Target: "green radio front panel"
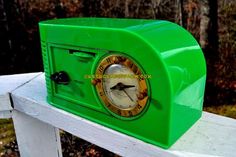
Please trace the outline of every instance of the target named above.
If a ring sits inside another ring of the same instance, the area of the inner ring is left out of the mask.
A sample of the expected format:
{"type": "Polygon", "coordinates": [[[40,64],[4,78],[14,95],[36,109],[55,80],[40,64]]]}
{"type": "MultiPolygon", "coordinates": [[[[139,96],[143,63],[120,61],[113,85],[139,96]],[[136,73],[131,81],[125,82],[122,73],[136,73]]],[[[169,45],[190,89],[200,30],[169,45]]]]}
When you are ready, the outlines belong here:
{"type": "Polygon", "coordinates": [[[43,21],[39,23],[42,50],[47,90],[47,101],[54,106],[128,135],[160,147],[168,148],[196,122],[201,117],[206,77],[206,69],[205,60],[202,51],[197,42],[190,33],[181,27],[173,23],[167,21],[153,20],[129,19],[95,18],[69,18],[65,19],[56,19],[47,21],[43,21]]]}

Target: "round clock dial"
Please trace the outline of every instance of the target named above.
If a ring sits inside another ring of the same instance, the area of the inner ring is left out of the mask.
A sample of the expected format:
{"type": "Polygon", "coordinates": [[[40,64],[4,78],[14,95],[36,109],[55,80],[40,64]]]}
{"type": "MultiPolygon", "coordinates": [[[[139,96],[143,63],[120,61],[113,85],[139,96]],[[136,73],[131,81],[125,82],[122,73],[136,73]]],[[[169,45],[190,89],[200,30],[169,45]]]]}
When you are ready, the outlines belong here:
{"type": "Polygon", "coordinates": [[[118,115],[125,117],[132,117],[138,115],[142,111],[143,111],[147,103],[148,98],[147,87],[148,87],[146,81],[142,76],[144,76],[138,66],[131,60],[123,56],[117,55],[110,55],[103,59],[99,64],[96,70],[96,78],[92,82],[96,87],[97,92],[100,98],[109,110],[118,115]]]}
{"type": "Polygon", "coordinates": [[[138,101],[139,88],[139,84],[138,79],[134,78],[130,78],[127,76],[133,76],[135,75],[133,71],[127,67],[123,65],[119,64],[113,64],[106,69],[104,73],[107,76],[117,76],[117,78],[104,78],[102,84],[103,82],[103,91],[104,89],[106,95],[113,104],[117,107],[121,109],[129,109],[133,108],[137,105],[138,101]],[[123,75],[124,77],[121,76],[123,75]]]}

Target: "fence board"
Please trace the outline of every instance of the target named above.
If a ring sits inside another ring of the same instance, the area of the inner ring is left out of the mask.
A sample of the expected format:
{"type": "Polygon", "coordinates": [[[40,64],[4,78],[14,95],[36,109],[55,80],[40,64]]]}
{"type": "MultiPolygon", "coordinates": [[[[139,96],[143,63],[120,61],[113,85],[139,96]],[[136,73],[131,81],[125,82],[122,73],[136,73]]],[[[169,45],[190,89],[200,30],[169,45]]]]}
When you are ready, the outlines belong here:
{"type": "Polygon", "coordinates": [[[234,133],[236,132],[236,120],[204,112],[202,118],[187,132],[168,150],[162,149],[139,140],[102,126],[54,107],[50,105],[46,102],[46,89],[44,81],[44,75],[42,74],[23,86],[14,91],[12,94],[13,101],[15,106],[15,110],[20,111],[34,118],[62,129],[90,142],[123,156],[143,156],[141,157],[149,156],[166,156],[164,157],[173,156],[235,156],[235,149],[236,137],[234,133]],[[31,94],[33,90],[35,94],[31,94]]]}

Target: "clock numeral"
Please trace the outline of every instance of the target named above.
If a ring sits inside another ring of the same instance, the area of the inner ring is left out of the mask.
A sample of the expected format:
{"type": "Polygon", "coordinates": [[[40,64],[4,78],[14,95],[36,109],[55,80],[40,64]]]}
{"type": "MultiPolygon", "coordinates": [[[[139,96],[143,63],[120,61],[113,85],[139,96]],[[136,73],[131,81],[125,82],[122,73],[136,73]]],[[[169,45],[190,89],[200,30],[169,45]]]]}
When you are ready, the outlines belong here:
{"type": "Polygon", "coordinates": [[[104,92],[99,92],[99,94],[101,97],[104,96],[104,92]]]}
{"type": "Polygon", "coordinates": [[[111,105],[110,103],[107,103],[107,104],[108,109],[111,105]]]}
{"type": "Polygon", "coordinates": [[[136,75],[140,75],[141,74],[139,70],[138,69],[135,73],[136,75]]]}
{"type": "Polygon", "coordinates": [[[124,62],[126,59],[124,57],[118,56],[117,58],[119,62],[124,62]]]}
{"type": "Polygon", "coordinates": [[[133,66],[133,72],[136,73],[137,73],[138,69],[137,66],[133,66]]]}
{"type": "Polygon", "coordinates": [[[120,62],[122,60],[120,56],[117,57],[117,58],[120,62]]]}
{"type": "Polygon", "coordinates": [[[130,111],[128,112],[130,116],[133,116],[132,112],[130,111]]]}
{"type": "Polygon", "coordinates": [[[129,68],[130,66],[131,70],[134,65],[133,63],[130,63],[129,68]]]}
{"type": "Polygon", "coordinates": [[[139,109],[143,108],[142,107],[139,103],[137,107],[139,108],[137,109],[139,109]]]}
{"type": "Polygon", "coordinates": [[[99,67],[99,71],[102,72],[103,72],[104,68],[104,67],[100,65],[99,67]]]}
{"type": "Polygon", "coordinates": [[[107,57],[106,62],[110,64],[111,63],[111,59],[109,57],[108,59],[107,57]]]}

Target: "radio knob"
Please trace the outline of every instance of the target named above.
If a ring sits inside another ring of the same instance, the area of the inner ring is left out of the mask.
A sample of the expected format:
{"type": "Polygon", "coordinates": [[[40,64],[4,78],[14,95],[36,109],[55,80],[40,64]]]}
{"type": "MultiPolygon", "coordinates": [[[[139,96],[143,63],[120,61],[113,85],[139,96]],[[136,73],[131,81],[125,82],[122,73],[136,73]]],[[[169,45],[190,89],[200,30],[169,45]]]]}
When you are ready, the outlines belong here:
{"type": "Polygon", "coordinates": [[[52,80],[57,84],[61,84],[65,85],[69,84],[70,79],[68,74],[64,71],[59,71],[61,72],[57,72],[51,75],[50,78],[52,80]]]}

